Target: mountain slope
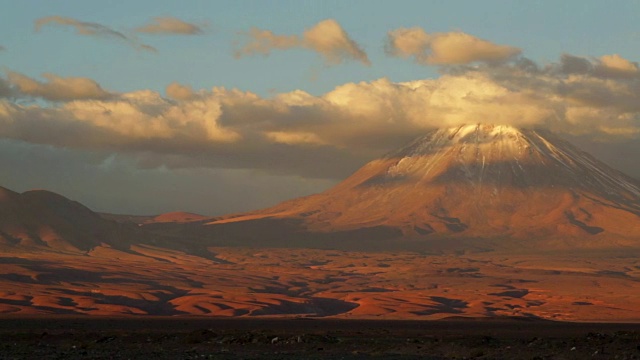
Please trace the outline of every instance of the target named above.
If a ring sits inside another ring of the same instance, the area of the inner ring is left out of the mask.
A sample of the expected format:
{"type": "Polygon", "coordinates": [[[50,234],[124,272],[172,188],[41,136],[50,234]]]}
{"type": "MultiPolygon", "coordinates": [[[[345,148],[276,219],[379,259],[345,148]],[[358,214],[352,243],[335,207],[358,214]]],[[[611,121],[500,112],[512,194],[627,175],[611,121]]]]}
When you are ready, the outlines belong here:
{"type": "Polygon", "coordinates": [[[4,188],[0,187],[0,245],[17,248],[80,252],[87,251],[101,245],[105,245],[120,249],[125,249],[133,242],[141,242],[145,239],[145,235],[133,226],[122,225],[112,221],[106,220],[81,204],[49,191],[39,190],[28,191],[20,194],[4,188]]]}
{"type": "Polygon", "coordinates": [[[538,240],[571,242],[570,246],[588,247],[637,246],[640,238],[640,186],[637,181],[607,166],[586,153],[544,131],[489,125],[469,125],[448,129],[433,130],[405,147],[369,163],[332,189],[320,194],[288,201],[268,209],[231,216],[209,223],[206,230],[195,231],[205,238],[214,235],[231,241],[237,232],[239,241],[246,241],[253,236],[269,237],[267,229],[288,227],[308,234],[341,234],[368,229],[371,237],[378,234],[380,238],[417,239],[465,238],[538,240]],[[249,230],[253,227],[263,228],[255,234],[249,230]]]}

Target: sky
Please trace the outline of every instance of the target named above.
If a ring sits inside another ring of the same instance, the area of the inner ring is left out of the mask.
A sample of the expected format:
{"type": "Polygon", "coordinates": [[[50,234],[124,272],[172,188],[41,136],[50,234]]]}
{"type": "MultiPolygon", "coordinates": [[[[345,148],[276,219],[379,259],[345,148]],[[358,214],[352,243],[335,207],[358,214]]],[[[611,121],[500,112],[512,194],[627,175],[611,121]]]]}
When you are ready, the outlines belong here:
{"type": "Polygon", "coordinates": [[[433,128],[483,122],[549,129],[627,174],[640,179],[640,69],[639,0],[601,1],[211,1],[0,1],[0,185],[19,192],[45,188],[78,201],[97,211],[130,214],[155,214],[177,210],[216,215],[251,210],[325,190],[365,164],[433,128]]]}

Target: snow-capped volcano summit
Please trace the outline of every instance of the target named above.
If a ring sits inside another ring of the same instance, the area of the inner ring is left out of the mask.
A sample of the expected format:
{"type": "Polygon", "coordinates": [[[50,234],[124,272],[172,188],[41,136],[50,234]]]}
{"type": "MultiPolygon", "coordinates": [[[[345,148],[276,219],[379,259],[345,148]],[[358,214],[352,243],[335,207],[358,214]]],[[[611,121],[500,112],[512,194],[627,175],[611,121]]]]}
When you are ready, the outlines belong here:
{"type": "Polygon", "coordinates": [[[640,183],[606,165],[547,131],[497,125],[475,124],[430,131],[406,146],[370,162],[339,184],[323,193],[285,202],[271,208],[227,217],[208,224],[213,228],[218,225],[242,223],[247,226],[258,220],[284,220],[295,223],[306,231],[327,234],[368,229],[385,229],[387,237],[410,239],[468,238],[579,239],[585,247],[636,244],[640,238],[640,183]]]}
{"type": "MultiPolygon", "coordinates": [[[[640,195],[640,188],[637,181],[608,167],[591,156],[568,143],[559,139],[547,131],[515,128],[510,126],[480,125],[467,125],[454,128],[435,130],[417,139],[405,147],[391,153],[382,159],[393,162],[383,174],[377,174],[372,180],[382,183],[389,181],[393,182],[403,177],[419,182],[461,182],[476,187],[490,184],[496,192],[505,187],[526,187],[555,186],[593,191],[602,195],[614,195],[637,200],[640,195]]],[[[640,204],[631,202],[628,204],[639,209],[640,204]]]]}

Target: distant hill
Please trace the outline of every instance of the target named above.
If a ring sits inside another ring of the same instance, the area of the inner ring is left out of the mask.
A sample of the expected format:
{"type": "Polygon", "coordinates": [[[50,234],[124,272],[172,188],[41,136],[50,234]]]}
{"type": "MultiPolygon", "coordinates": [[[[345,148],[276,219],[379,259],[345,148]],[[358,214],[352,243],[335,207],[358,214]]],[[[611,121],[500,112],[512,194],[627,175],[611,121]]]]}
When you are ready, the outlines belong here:
{"type": "Polygon", "coordinates": [[[133,243],[142,243],[149,240],[149,236],[142,230],[132,224],[128,225],[105,219],[81,204],[49,191],[39,190],[28,191],[20,194],[5,188],[0,188],[0,244],[15,248],[78,252],[84,252],[102,245],[120,249],[126,249],[133,243]]]}

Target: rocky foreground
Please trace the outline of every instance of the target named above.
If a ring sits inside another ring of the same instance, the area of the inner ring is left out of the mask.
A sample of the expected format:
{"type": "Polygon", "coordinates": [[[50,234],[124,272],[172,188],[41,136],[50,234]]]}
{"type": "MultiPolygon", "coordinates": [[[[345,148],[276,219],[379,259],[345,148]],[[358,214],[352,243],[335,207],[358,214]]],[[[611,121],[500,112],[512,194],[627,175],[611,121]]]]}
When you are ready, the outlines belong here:
{"type": "Polygon", "coordinates": [[[5,359],[278,359],[480,359],[640,359],[640,324],[566,323],[518,319],[459,319],[439,321],[370,321],[360,320],[240,319],[164,318],[39,318],[4,318],[0,323],[0,358],[5,359]]]}

